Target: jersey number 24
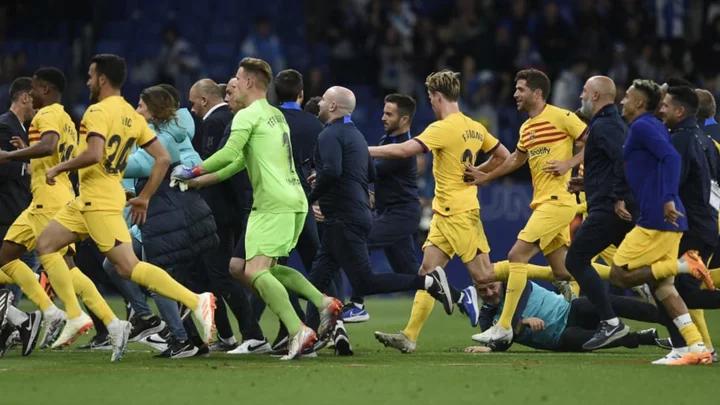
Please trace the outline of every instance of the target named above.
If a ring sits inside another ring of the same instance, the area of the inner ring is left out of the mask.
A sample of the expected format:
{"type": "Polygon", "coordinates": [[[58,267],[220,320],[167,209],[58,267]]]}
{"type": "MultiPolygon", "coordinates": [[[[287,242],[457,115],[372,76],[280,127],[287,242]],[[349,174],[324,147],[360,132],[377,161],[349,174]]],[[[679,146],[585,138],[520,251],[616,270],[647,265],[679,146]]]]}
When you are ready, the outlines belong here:
{"type": "Polygon", "coordinates": [[[122,141],[122,137],[119,135],[112,135],[105,146],[108,151],[108,156],[104,164],[105,171],[109,174],[116,174],[124,171],[127,165],[127,159],[136,142],[136,138],[129,138],[123,146],[122,141]]]}

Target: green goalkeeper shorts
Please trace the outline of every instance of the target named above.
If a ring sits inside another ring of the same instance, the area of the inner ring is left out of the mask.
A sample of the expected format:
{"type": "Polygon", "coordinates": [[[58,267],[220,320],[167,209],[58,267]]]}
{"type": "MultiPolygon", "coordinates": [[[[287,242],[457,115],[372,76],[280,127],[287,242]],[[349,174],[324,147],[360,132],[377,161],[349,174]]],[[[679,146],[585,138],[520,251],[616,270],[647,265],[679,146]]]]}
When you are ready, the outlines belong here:
{"type": "Polygon", "coordinates": [[[245,237],[246,260],[249,260],[256,256],[264,256],[272,258],[279,258],[288,257],[290,253],[295,247],[303,229],[307,212],[273,213],[252,211],[249,215],[245,237]]]}

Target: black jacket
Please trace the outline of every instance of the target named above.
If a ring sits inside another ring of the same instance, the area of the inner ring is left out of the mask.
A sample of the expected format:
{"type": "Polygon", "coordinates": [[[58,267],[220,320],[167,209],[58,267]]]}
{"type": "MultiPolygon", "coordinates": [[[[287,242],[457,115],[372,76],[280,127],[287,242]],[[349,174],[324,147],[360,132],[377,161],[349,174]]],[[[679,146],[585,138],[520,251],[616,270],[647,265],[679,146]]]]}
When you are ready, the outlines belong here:
{"type": "MultiPolygon", "coordinates": [[[[141,228],[143,245],[148,263],[167,269],[198,258],[201,254],[215,250],[219,244],[219,239],[216,233],[217,228],[210,208],[196,191],[190,190],[182,192],[175,188],[169,187],[169,175],[172,171],[168,169],[168,173],[157,191],[150,200],[145,224],[141,228]]],[[[139,194],[146,183],[146,179],[139,179],[135,190],[139,194]]]]}
{"type": "MultiPolygon", "coordinates": [[[[201,135],[202,139],[199,154],[204,161],[214,154],[220,147],[221,140],[226,133],[226,129],[230,126],[233,116],[227,105],[218,108],[214,111],[203,121],[201,135]]],[[[227,223],[231,220],[232,206],[228,206],[227,197],[227,185],[223,184],[217,184],[201,190],[200,194],[212,211],[214,217],[218,225],[227,223]]]]}
{"type": "MultiPolygon", "coordinates": [[[[379,214],[388,209],[400,208],[412,212],[420,213],[420,204],[418,195],[417,176],[417,158],[414,156],[402,159],[373,159],[376,170],[375,191],[376,207],[379,214]]],[[[384,135],[379,141],[379,145],[383,145],[402,142],[413,138],[409,132],[407,134],[395,136],[384,135]]]]}
{"type": "Polygon", "coordinates": [[[718,212],[709,204],[710,196],[711,180],[718,178],[718,171],[720,167],[717,150],[712,140],[699,129],[694,118],[687,118],[671,130],[671,142],[681,156],[681,163],[679,196],[686,211],[688,226],[688,233],[713,246],[717,244],[718,236],[718,212]]]}
{"type": "Polygon", "coordinates": [[[320,208],[328,223],[336,221],[369,225],[373,222],[369,204],[368,183],[373,182],[376,176],[375,167],[369,153],[367,142],[362,134],[356,127],[348,115],[328,124],[318,137],[317,147],[314,158],[317,174],[316,182],[309,198],[310,203],[319,200],[320,208]]]}
{"type": "Polygon", "coordinates": [[[599,210],[610,212],[614,212],[614,201],[624,200],[629,211],[635,218],[637,213],[632,192],[627,184],[625,177],[622,153],[628,131],[628,127],[620,115],[615,105],[608,105],[601,109],[592,119],[584,152],[584,187],[586,195],[588,212],[599,210]]]}
{"type": "MultiPolygon", "coordinates": [[[[28,207],[32,199],[30,188],[30,175],[27,171],[25,162],[17,161],[10,161],[0,165],[0,229],[4,238],[4,233],[8,227],[12,224],[22,211],[28,207]]],[[[12,111],[8,111],[0,116],[0,149],[7,151],[16,150],[10,143],[11,138],[15,136],[21,137],[28,144],[28,137],[26,132],[16,115],[12,111]]]]}
{"type": "Polygon", "coordinates": [[[301,184],[307,196],[311,190],[307,180],[311,173],[313,156],[319,134],[323,131],[323,126],[315,116],[302,110],[297,103],[282,103],[279,108],[283,114],[290,129],[292,151],[295,168],[301,184]]]}

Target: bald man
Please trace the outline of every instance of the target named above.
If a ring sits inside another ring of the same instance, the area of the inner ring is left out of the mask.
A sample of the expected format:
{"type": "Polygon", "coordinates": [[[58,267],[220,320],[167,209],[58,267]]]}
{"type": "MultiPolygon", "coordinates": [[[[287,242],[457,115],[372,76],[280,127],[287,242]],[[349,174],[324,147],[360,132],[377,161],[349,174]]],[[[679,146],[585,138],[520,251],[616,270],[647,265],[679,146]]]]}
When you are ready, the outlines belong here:
{"type": "MultiPolygon", "coordinates": [[[[375,168],[364,136],[355,126],[351,118],[356,102],[354,94],[348,89],[341,87],[332,87],[325,92],[319,104],[319,120],[327,125],[319,135],[315,155],[316,175],[313,188],[308,198],[311,204],[318,201],[325,223],[320,249],[310,275],[311,282],[321,291],[325,292],[329,290],[333,278],[342,266],[355,293],[361,296],[406,291],[425,290],[448,307],[452,305],[446,275],[441,267],[426,275],[390,274],[373,274],[370,264],[367,243],[367,237],[372,225],[372,217],[369,204],[368,183],[375,181],[375,168]]],[[[317,326],[317,311],[309,307],[307,321],[309,326],[317,326]]]]}
{"type": "Polygon", "coordinates": [[[611,305],[607,290],[600,277],[591,264],[592,259],[611,245],[619,246],[625,236],[633,227],[638,212],[632,193],[625,180],[622,152],[627,134],[627,127],[614,103],[616,92],[615,84],[610,78],[603,76],[594,76],[587,80],[580,97],[582,102],[581,112],[591,118],[584,154],[584,179],[572,179],[568,187],[573,191],[585,190],[587,202],[588,216],[578,230],[566,256],[566,267],[576,280],[589,300],[595,307],[602,321],[595,335],[583,347],[587,350],[599,349],[621,338],[629,332],[616,315],[611,305]],[[608,334],[607,330],[616,331],[608,334]]]}
{"type": "Polygon", "coordinates": [[[204,160],[217,151],[225,129],[232,119],[233,115],[224,99],[225,95],[219,85],[210,79],[201,79],[192,86],[189,93],[189,99],[192,105],[191,110],[194,115],[202,119],[203,123],[199,135],[197,132],[193,140],[193,145],[200,156],[204,160]]]}

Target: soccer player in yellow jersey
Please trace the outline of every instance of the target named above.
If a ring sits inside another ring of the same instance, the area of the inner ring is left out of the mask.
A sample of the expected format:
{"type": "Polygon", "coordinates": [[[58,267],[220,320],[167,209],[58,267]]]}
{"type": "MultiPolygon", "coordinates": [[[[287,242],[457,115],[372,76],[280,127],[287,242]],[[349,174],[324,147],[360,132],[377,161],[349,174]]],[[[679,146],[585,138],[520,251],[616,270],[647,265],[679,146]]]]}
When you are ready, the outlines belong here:
{"type": "MultiPolygon", "coordinates": [[[[435,195],[433,202],[433,215],[427,239],[423,246],[424,257],[419,273],[426,274],[431,272],[437,267],[445,267],[453,256],[458,255],[469,271],[475,283],[481,284],[495,279],[488,253],[490,249],[481,221],[477,187],[468,187],[463,176],[465,165],[473,165],[484,154],[491,154],[491,158],[480,166],[482,170],[489,171],[501,164],[509,155],[508,150],[479,123],[461,113],[458,106],[460,91],[459,74],[445,70],[428,75],[426,82],[430,102],[438,120],[429,126],[422,134],[406,142],[369,148],[371,155],[376,158],[396,159],[408,157],[431,151],[433,155],[433,173],[436,182],[435,195]]],[[[417,291],[409,323],[403,332],[396,334],[375,333],[377,339],[387,346],[392,346],[404,352],[413,352],[421,327],[434,307],[434,300],[426,291],[417,291]]],[[[453,300],[466,308],[474,308],[475,314],[467,313],[477,323],[477,298],[475,288],[469,288],[473,297],[453,292],[453,300]],[[465,300],[474,302],[467,306],[465,300]]]]}
{"type": "Polygon", "coordinates": [[[469,166],[466,174],[473,176],[472,184],[482,184],[510,173],[529,162],[534,192],[530,207],[534,210],[524,229],[519,233],[517,241],[508,254],[510,265],[510,275],[508,279],[504,311],[498,323],[480,335],[485,344],[496,341],[509,342],[512,338],[511,321],[527,280],[528,261],[540,251],[544,254],[557,278],[568,280],[570,276],[565,266],[565,258],[570,240],[569,227],[577,212],[575,197],[566,190],[570,177],[570,169],[582,162],[582,152],[573,157],[573,145],[584,136],[586,125],[572,112],[552,106],[546,102],[550,88],[550,80],[543,72],[533,69],[519,71],[515,78],[516,84],[515,98],[518,110],[528,113],[529,117],[521,127],[516,151],[498,167],[489,172],[469,166]]]}
{"type": "MultiPolygon", "coordinates": [[[[49,186],[46,182],[45,173],[47,169],[73,156],[78,140],[75,125],[60,103],[61,95],[67,83],[64,74],[56,68],[48,67],[36,71],[31,82],[33,105],[38,111],[31,123],[28,133],[30,146],[13,152],[0,152],[0,161],[5,160],[31,159],[31,188],[33,199],[30,205],[17,219],[9,229],[0,252],[0,270],[11,277],[43,312],[46,325],[42,348],[48,347],[59,334],[67,315],[54,305],[28,266],[18,259],[27,251],[32,251],[35,247],[37,237],[61,208],[74,200],[75,194],[67,174],[57,177],[57,187],[49,186]]],[[[69,281],[88,306],[109,325],[116,317],[91,281],[75,266],[71,256],[66,255],[67,267],[72,268],[69,280],[64,273],[49,272],[59,296],[69,313],[85,321],[77,332],[82,333],[92,327],[92,320],[81,311],[76,296],[63,285],[69,281]]],[[[72,252],[73,246],[63,249],[61,253],[72,252]]],[[[69,344],[72,339],[58,344],[69,344]]]]}
{"type": "MultiPolygon", "coordinates": [[[[181,285],[162,269],[138,260],[132,249],[130,234],[122,215],[125,205],[125,193],[121,183],[129,154],[136,144],[146,150],[155,160],[147,185],[137,197],[128,201],[133,224],[143,224],[146,215],[149,200],[165,177],[169,164],[169,155],[147,123],[121,96],[121,89],[126,77],[126,65],[124,59],[116,55],[102,54],[93,57],[89,70],[88,84],[94,104],[89,107],[84,116],[80,127],[81,153],[47,170],[46,177],[48,184],[58,185],[57,179],[63,173],[79,169],[80,196],[71,203],[63,207],[40,235],[36,245],[43,267],[50,273],[67,273],[68,267],[58,252],[67,245],[91,237],[100,249],[121,275],[162,295],[181,302],[191,309],[203,328],[203,340],[207,342],[212,334],[214,309],[214,295],[207,293],[198,296],[181,285]]],[[[74,335],[79,327],[77,318],[68,313],[68,321],[58,341],[74,335]]],[[[126,343],[130,329],[127,323],[121,337],[126,343]]],[[[112,359],[118,360],[123,356],[121,352],[112,359]]]]}

